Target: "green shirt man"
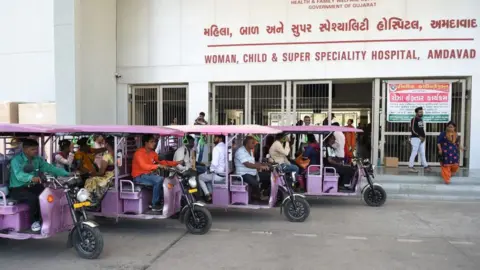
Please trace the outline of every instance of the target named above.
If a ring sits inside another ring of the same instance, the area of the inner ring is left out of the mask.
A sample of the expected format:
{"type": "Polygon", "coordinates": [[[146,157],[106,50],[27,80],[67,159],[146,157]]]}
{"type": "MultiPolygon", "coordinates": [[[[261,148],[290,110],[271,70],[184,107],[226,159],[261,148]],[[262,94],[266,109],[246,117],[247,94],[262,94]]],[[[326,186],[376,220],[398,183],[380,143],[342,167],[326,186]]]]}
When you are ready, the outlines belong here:
{"type": "Polygon", "coordinates": [[[13,157],[10,163],[10,176],[9,180],[10,184],[10,188],[26,187],[33,182],[39,182],[37,170],[41,172],[51,174],[55,176],[67,176],[70,174],[63,169],[57,167],[46,162],[43,158],[39,156],[35,156],[30,159],[23,152],[13,157]],[[24,166],[28,164],[32,164],[36,171],[29,173],[23,171],[24,166]]]}
{"type": "Polygon", "coordinates": [[[38,156],[38,151],[39,145],[37,141],[32,139],[25,139],[22,141],[23,147],[22,152],[14,156],[10,162],[10,175],[9,179],[10,185],[10,192],[12,199],[28,204],[29,208],[29,220],[32,222],[31,229],[35,233],[41,230],[41,222],[39,195],[43,192],[44,188],[40,183],[40,179],[38,176],[38,172],[48,173],[57,176],[69,176],[68,172],[60,168],[58,168],[46,162],[42,157],[38,156]],[[24,166],[30,164],[34,167],[34,171],[29,173],[24,172],[24,166]]]}

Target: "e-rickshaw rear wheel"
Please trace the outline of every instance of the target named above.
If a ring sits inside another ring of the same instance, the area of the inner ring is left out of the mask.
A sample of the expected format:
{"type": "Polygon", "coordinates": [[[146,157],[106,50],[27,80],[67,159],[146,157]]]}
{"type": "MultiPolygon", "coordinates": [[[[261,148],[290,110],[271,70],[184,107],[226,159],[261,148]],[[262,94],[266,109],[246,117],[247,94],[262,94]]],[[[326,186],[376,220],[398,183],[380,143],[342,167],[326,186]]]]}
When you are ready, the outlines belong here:
{"type": "Polygon", "coordinates": [[[202,235],[207,233],[210,229],[212,224],[212,217],[210,211],[204,207],[195,205],[193,209],[193,214],[194,212],[195,218],[192,214],[192,211],[188,210],[185,213],[184,219],[187,230],[192,234],[198,235],[202,235]]]}

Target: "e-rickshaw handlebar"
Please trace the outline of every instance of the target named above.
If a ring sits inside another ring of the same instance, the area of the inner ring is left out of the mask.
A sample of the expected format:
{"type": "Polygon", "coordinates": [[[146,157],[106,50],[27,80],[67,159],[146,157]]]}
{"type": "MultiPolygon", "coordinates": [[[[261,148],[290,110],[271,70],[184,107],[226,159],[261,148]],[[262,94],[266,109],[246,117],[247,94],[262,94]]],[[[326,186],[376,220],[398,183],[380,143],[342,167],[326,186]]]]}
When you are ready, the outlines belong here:
{"type": "Polygon", "coordinates": [[[189,178],[193,176],[196,176],[196,171],[192,169],[189,169],[181,170],[175,167],[159,167],[155,170],[159,172],[164,170],[170,172],[183,178],[189,178]]]}

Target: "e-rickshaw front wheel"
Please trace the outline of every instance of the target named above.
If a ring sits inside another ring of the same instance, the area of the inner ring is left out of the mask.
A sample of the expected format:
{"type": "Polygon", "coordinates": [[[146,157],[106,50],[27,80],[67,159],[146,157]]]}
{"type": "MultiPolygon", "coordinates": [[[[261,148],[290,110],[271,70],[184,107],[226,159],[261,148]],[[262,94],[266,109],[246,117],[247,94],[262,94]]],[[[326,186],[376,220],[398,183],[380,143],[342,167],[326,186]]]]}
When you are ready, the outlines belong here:
{"type": "Polygon", "coordinates": [[[375,207],[379,207],[383,205],[386,202],[387,196],[386,192],[381,186],[377,185],[373,185],[373,188],[369,185],[368,184],[363,192],[363,198],[365,202],[368,206],[375,207]]]}
{"type": "Polygon", "coordinates": [[[101,253],[102,253],[104,244],[103,237],[98,227],[82,226],[77,226],[72,233],[72,244],[75,249],[80,257],[86,259],[94,259],[98,258],[101,253]],[[83,241],[80,237],[79,232],[82,235],[83,241]]]}
{"type": "Polygon", "coordinates": [[[292,198],[288,198],[283,206],[285,215],[288,220],[292,222],[301,222],[305,221],[308,217],[310,213],[310,206],[306,199],[302,197],[296,197],[292,202],[292,198]]]}
{"type": "Polygon", "coordinates": [[[210,229],[212,224],[212,218],[211,214],[208,209],[202,206],[195,205],[192,211],[188,210],[185,213],[184,219],[187,230],[192,234],[198,235],[202,235],[207,233],[210,229]],[[192,214],[193,211],[193,216],[192,214]]]}

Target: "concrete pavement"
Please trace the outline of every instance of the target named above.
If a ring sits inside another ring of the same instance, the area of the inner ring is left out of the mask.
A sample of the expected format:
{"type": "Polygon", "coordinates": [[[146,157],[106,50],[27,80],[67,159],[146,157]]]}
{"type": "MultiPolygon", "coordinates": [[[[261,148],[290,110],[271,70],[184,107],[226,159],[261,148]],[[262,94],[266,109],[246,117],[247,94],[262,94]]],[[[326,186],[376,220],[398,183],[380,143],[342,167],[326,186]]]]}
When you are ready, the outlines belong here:
{"type": "Polygon", "coordinates": [[[458,172],[452,177],[450,186],[445,184],[441,176],[440,167],[432,167],[432,172],[427,172],[422,169],[417,173],[410,173],[408,167],[391,168],[377,167],[375,181],[381,184],[391,198],[401,199],[443,201],[480,201],[480,170],[473,170],[466,168],[460,168],[458,172]]]}
{"type": "Polygon", "coordinates": [[[382,208],[369,208],[357,199],[333,199],[311,200],[312,209],[310,218],[304,223],[290,223],[275,209],[257,212],[216,210],[212,212],[214,219],[212,230],[208,235],[200,236],[185,234],[184,228],[176,220],[158,221],[136,221],[122,220],[117,224],[111,221],[100,221],[105,240],[105,249],[100,259],[93,261],[79,259],[73,250],[65,248],[66,235],[40,241],[15,241],[0,239],[0,269],[46,269],[50,270],[63,269],[176,269],[326,269],[395,269],[450,270],[455,269],[480,270],[480,209],[477,203],[453,202],[427,202],[391,200],[382,208]]]}

